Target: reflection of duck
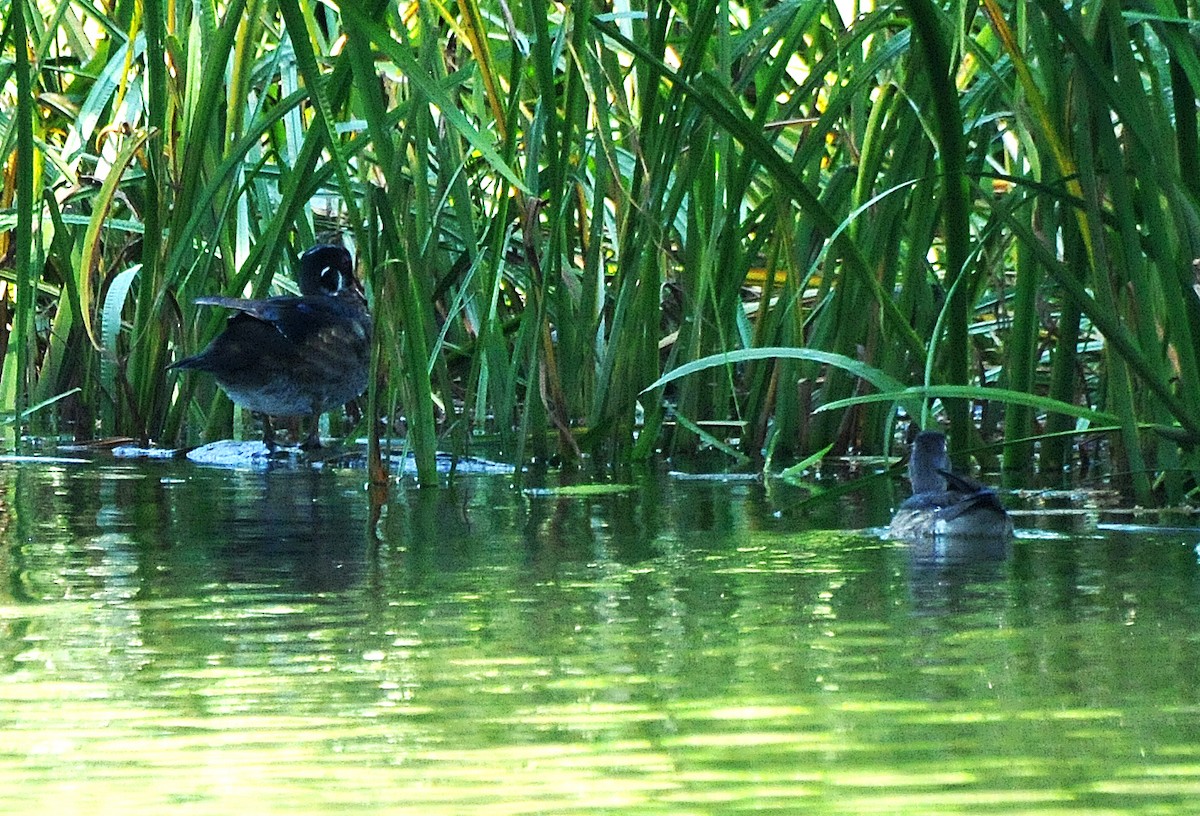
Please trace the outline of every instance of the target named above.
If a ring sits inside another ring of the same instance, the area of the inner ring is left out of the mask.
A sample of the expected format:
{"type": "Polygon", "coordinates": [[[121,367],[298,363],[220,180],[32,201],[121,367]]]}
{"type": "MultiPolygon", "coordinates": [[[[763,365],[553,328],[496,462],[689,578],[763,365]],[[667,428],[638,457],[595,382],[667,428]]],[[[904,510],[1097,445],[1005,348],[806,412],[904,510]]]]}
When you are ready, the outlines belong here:
{"type": "Polygon", "coordinates": [[[264,444],[273,449],[274,439],[268,416],[312,416],[312,429],[302,448],[320,447],[317,419],[321,413],[356,398],[367,388],[372,322],[362,290],[355,277],[350,253],[339,245],[317,245],[301,255],[298,279],[301,295],[248,300],[215,296],[198,298],[196,304],[219,306],[235,310],[224,331],[201,353],[175,363],[172,367],[210,372],[234,402],[264,416],[264,444]]]}
{"type": "Polygon", "coordinates": [[[938,536],[1006,539],[1013,534],[1012,523],[994,491],[968,478],[950,473],[944,434],[934,431],[926,431],[919,434],[913,443],[908,469],[913,495],[902,503],[893,518],[887,533],[893,538],[916,539],[938,536]]]}

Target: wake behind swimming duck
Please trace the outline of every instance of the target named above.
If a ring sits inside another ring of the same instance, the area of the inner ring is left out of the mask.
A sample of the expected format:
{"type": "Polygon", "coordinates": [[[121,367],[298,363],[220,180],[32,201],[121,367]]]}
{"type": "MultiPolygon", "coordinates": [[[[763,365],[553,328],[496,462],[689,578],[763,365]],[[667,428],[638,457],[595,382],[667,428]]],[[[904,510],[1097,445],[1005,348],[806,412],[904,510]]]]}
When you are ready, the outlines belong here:
{"type": "Polygon", "coordinates": [[[937,536],[1006,539],[1013,535],[1012,522],[995,492],[971,479],[953,474],[947,457],[945,435],[936,431],[924,431],[917,436],[912,447],[908,469],[913,495],[899,506],[888,529],[889,537],[911,540],[937,536]]]}

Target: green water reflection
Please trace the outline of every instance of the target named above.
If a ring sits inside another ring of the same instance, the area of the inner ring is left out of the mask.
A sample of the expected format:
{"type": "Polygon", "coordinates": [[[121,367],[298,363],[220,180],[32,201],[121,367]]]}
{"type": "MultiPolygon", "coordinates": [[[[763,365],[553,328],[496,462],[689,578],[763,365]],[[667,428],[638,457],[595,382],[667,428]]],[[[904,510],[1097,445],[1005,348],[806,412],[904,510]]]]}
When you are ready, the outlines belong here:
{"type": "Polygon", "coordinates": [[[817,519],[776,512],[784,503],[757,486],[653,479],[624,492],[574,496],[514,491],[506,478],[473,477],[452,490],[403,492],[374,524],[356,472],[233,473],[186,466],[0,465],[0,735],[1,813],[474,813],[1142,813],[1191,812],[1200,793],[1200,532],[1100,533],[1021,538],[1009,551],[963,553],[942,561],[863,533],[811,529],[813,524],[858,529],[882,522],[887,507],[842,506],[817,519]]]}

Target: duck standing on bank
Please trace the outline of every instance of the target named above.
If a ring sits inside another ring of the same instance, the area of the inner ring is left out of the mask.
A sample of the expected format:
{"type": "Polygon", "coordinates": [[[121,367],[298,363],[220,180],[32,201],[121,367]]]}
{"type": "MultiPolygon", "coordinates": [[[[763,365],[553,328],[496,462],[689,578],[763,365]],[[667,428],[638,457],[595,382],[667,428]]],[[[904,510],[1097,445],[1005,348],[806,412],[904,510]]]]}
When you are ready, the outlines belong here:
{"type": "Polygon", "coordinates": [[[899,506],[888,529],[889,537],[909,540],[938,536],[1007,539],[1013,535],[1012,523],[996,493],[971,479],[953,474],[946,451],[946,437],[938,431],[924,431],[917,436],[912,445],[908,469],[913,495],[899,506]]]}
{"type": "Polygon", "coordinates": [[[234,310],[224,330],[201,352],[170,367],[210,372],[233,402],[263,416],[263,442],[273,451],[276,443],[269,416],[311,417],[311,430],[301,446],[304,450],[321,447],[318,418],[322,412],[353,400],[365,391],[369,375],[372,320],[361,285],[355,277],[351,256],[343,246],[322,243],[307,250],[301,255],[298,282],[301,295],[252,300],[215,296],[197,298],[197,305],[218,306],[234,310]]]}

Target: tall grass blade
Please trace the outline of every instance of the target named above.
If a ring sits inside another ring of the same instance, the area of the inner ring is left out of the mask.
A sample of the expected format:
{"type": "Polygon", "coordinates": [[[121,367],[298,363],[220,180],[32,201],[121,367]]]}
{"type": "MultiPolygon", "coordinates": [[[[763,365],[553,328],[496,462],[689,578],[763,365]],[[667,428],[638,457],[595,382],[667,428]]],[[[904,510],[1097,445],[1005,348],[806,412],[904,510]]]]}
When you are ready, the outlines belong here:
{"type": "MultiPolygon", "coordinates": [[[[34,192],[37,157],[34,146],[34,121],[31,63],[29,57],[27,16],[31,9],[21,0],[11,0],[8,30],[16,57],[14,67],[17,89],[16,124],[16,222],[15,227],[16,311],[8,339],[3,371],[5,406],[16,417],[23,417],[28,401],[34,352],[33,321],[35,308],[33,263],[33,216],[39,199],[34,192]]],[[[20,450],[22,435],[18,427],[15,443],[20,450]]]]}

